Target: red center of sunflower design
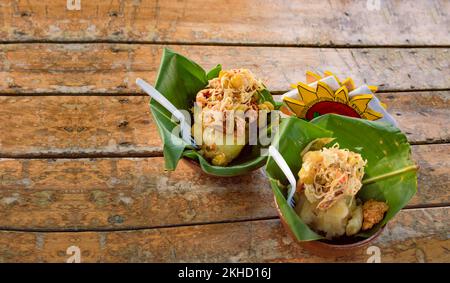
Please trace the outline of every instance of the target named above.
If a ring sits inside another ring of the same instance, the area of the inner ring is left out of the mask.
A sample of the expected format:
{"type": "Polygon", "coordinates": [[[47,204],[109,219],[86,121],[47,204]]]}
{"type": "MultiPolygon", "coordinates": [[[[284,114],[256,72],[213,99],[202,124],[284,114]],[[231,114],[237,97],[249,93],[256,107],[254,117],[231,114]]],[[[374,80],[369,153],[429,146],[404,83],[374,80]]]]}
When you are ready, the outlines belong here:
{"type": "Polygon", "coordinates": [[[309,121],[319,116],[330,113],[357,118],[372,120],[377,120],[383,118],[383,114],[372,109],[369,104],[374,97],[372,92],[376,91],[376,87],[368,86],[367,94],[359,94],[349,95],[349,92],[355,90],[353,80],[349,78],[342,82],[332,74],[328,72],[327,77],[322,80],[321,77],[311,72],[307,72],[307,84],[299,82],[295,85],[298,91],[298,97],[284,96],[283,101],[288,108],[284,113],[289,115],[293,113],[298,117],[309,121]],[[334,78],[334,83],[328,78],[334,78]],[[331,84],[329,86],[326,81],[331,84]]]}
{"type": "Polygon", "coordinates": [[[331,113],[343,115],[357,118],[361,118],[357,111],[356,111],[348,105],[337,102],[331,101],[323,101],[316,103],[310,107],[306,113],[305,117],[307,120],[311,120],[316,117],[322,115],[331,113]]]}

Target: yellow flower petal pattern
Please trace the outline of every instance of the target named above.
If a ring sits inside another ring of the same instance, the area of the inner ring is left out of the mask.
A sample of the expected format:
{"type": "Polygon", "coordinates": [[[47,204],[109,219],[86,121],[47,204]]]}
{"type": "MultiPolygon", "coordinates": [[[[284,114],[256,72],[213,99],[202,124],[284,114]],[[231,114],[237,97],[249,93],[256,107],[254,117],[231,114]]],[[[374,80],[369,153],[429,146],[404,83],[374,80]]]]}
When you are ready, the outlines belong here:
{"type": "Polygon", "coordinates": [[[322,78],[318,75],[310,71],[306,71],[306,83],[308,84],[312,83],[321,79],[322,78]]]}
{"type": "Polygon", "coordinates": [[[343,86],[337,90],[335,94],[335,101],[340,102],[346,104],[349,102],[348,91],[346,86],[343,86]]]}
{"type": "Polygon", "coordinates": [[[328,100],[333,101],[334,99],[334,93],[330,87],[328,87],[328,85],[322,82],[318,82],[316,90],[317,97],[320,99],[324,100],[328,100]]]}
{"type": "Polygon", "coordinates": [[[363,114],[362,112],[362,117],[368,120],[377,120],[383,118],[383,115],[380,113],[371,109],[367,109],[363,114]]]}
{"type": "Polygon", "coordinates": [[[301,116],[307,108],[305,106],[301,101],[291,98],[287,97],[286,96],[283,100],[291,111],[295,113],[296,116],[301,116]]]}
{"type": "Polygon", "coordinates": [[[315,89],[311,87],[306,84],[300,82],[299,84],[298,82],[297,88],[299,92],[300,97],[304,104],[308,104],[313,101],[314,101],[318,98],[316,94],[316,89],[315,89]]]}
{"type": "MultiPolygon", "coordinates": [[[[289,110],[293,112],[297,116],[309,120],[319,115],[333,113],[371,120],[377,120],[383,118],[383,114],[374,110],[369,107],[370,101],[375,97],[371,94],[361,94],[350,97],[348,94],[356,88],[353,80],[350,77],[341,82],[333,73],[328,71],[324,72],[325,77],[333,76],[340,86],[335,92],[331,87],[321,80],[321,76],[310,71],[306,71],[306,83],[299,82],[292,86],[297,88],[300,100],[284,96],[283,100],[289,110]],[[315,87],[307,85],[317,82],[315,87]]],[[[367,86],[373,92],[377,91],[377,86],[367,86]]],[[[386,108],[386,105],[381,103],[382,107],[386,108]]]]}
{"type": "Polygon", "coordinates": [[[373,97],[371,94],[366,94],[362,95],[357,95],[351,98],[349,102],[350,106],[354,109],[361,113],[365,112],[367,108],[370,101],[373,97]]]}

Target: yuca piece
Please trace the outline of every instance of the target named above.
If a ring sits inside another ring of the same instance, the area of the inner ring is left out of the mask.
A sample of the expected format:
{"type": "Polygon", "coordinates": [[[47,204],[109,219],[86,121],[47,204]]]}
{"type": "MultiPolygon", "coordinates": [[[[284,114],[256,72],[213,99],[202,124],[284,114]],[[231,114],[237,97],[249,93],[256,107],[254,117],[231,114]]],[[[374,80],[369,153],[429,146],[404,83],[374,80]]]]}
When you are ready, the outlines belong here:
{"type": "Polygon", "coordinates": [[[265,88],[260,81],[256,79],[250,71],[246,69],[234,69],[226,71],[221,71],[218,77],[210,80],[206,88],[198,92],[196,98],[196,104],[201,110],[195,114],[195,119],[193,127],[193,134],[197,144],[201,145],[201,153],[206,159],[210,160],[213,165],[226,166],[239,155],[245,145],[246,141],[247,124],[258,120],[258,110],[265,110],[270,111],[275,108],[269,101],[258,105],[259,92],[265,88]],[[227,128],[226,121],[227,117],[232,120],[233,126],[231,131],[227,128]],[[248,120],[238,115],[234,115],[234,111],[240,111],[248,120]],[[231,144],[226,142],[231,140],[231,144]]]}
{"type": "Polygon", "coordinates": [[[329,239],[345,235],[349,236],[357,234],[361,229],[365,220],[368,227],[382,220],[385,210],[381,213],[375,213],[372,205],[373,201],[369,205],[372,209],[364,211],[362,204],[355,196],[362,187],[362,179],[364,175],[364,167],[366,163],[363,159],[360,154],[344,149],[340,149],[336,143],[332,148],[324,148],[318,151],[310,151],[304,154],[302,167],[299,173],[299,182],[298,191],[300,194],[300,199],[299,203],[296,207],[297,212],[300,216],[312,229],[322,233],[329,239]],[[365,219],[365,215],[371,215],[370,219],[365,219]]]}

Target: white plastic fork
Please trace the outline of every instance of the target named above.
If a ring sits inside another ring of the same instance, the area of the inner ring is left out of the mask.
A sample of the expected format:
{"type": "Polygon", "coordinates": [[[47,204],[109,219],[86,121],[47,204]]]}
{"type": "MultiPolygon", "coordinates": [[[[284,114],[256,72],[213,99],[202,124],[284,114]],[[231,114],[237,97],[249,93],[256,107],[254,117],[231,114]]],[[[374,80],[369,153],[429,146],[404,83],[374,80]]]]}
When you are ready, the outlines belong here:
{"type": "Polygon", "coordinates": [[[293,174],[288,165],[283,157],[275,147],[271,145],[269,148],[269,154],[274,160],[285,175],[288,180],[290,184],[290,186],[288,194],[287,202],[292,209],[295,205],[295,202],[293,197],[296,190],[296,180],[293,174]]]}
{"type": "Polygon", "coordinates": [[[199,148],[191,135],[191,129],[190,125],[186,122],[186,118],[183,113],[179,110],[165,97],[157,90],[152,86],[142,79],[136,78],[136,83],[140,88],[164,107],[180,122],[181,136],[184,141],[195,148],[199,148]]]}

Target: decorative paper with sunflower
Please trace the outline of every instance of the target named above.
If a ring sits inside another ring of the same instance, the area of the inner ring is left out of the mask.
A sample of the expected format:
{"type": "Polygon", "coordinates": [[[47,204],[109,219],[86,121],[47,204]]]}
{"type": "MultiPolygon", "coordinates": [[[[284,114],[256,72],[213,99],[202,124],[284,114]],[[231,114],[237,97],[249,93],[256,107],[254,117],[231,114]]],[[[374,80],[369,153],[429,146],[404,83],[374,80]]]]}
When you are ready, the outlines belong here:
{"type": "Polygon", "coordinates": [[[293,86],[295,89],[283,95],[283,100],[287,106],[297,117],[309,120],[321,115],[331,113],[370,120],[374,120],[387,122],[397,127],[395,119],[386,111],[386,105],[382,104],[374,94],[378,87],[365,85],[356,88],[352,79],[348,78],[341,82],[335,75],[328,71],[324,72],[324,78],[310,71],[306,71],[306,83],[299,82],[293,86]]]}

